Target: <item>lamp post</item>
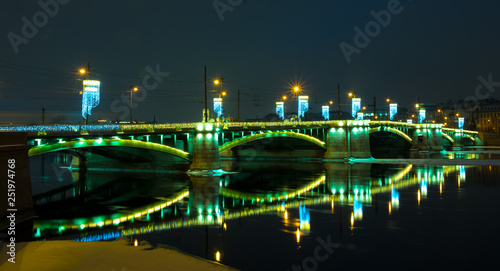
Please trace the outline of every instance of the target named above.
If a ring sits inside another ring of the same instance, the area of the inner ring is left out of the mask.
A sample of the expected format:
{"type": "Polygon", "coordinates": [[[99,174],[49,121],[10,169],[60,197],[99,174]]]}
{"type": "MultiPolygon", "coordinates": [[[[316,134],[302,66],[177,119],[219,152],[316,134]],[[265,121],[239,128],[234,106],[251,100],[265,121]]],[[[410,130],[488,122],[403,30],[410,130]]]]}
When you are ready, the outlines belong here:
{"type": "Polygon", "coordinates": [[[133,93],[134,91],[138,91],[138,88],[131,85],[130,88],[130,124],[133,124],[133,93]]]}
{"type": "Polygon", "coordinates": [[[216,85],[219,85],[220,83],[220,89],[218,97],[220,100],[221,112],[220,117],[223,118],[223,99],[222,99],[226,94],[223,90],[223,81],[224,77],[222,75],[220,79],[216,79],[212,82],[216,85]]]}
{"type": "MultiPolygon", "coordinates": [[[[83,75],[83,79],[82,81],[83,83],[86,79],[90,79],[89,77],[90,67],[90,63],[88,63],[87,68],[88,69],[82,68],[80,68],[78,72],[79,72],[80,75],[83,75]]],[[[87,126],[88,124],[88,110],[85,115],[85,122],[87,126]]],[[[82,91],[82,95],[85,90],[84,88],[82,91]]],[[[83,95],[82,98],[84,97],[83,95]]]]}

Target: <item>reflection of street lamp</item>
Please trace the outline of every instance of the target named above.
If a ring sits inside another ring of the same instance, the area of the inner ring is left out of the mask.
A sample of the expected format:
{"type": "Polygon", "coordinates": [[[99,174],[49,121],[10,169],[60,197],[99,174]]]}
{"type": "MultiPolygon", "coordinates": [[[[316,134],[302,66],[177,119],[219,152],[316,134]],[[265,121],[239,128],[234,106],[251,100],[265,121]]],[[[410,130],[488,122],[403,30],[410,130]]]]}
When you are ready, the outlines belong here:
{"type": "Polygon", "coordinates": [[[133,121],[133,92],[136,91],[134,92],[138,91],[138,88],[131,85],[130,88],[130,122],[132,125],[133,121]]]}

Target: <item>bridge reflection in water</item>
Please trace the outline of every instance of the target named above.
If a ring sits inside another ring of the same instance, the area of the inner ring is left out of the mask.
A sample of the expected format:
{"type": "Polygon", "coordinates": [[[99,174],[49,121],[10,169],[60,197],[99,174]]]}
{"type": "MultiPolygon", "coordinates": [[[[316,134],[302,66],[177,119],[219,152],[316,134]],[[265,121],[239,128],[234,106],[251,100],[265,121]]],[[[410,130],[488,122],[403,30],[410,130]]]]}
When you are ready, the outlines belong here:
{"type": "MultiPolygon", "coordinates": [[[[141,235],[150,233],[197,226],[220,227],[221,231],[226,231],[228,221],[264,214],[274,214],[282,217],[290,232],[299,243],[301,235],[306,235],[315,225],[310,222],[309,208],[318,205],[331,205],[331,212],[350,212],[350,221],[339,220],[339,223],[346,223],[352,228],[363,219],[363,207],[378,205],[377,197],[382,194],[389,198],[386,206],[374,206],[386,210],[390,215],[398,210],[400,198],[399,190],[411,191],[404,194],[413,197],[416,205],[426,200],[429,185],[439,187],[440,194],[442,194],[446,177],[450,174],[457,175],[457,186],[466,179],[464,166],[418,166],[407,165],[400,168],[377,167],[371,164],[356,164],[326,163],[324,164],[302,164],[312,169],[301,174],[300,180],[292,181],[285,176],[280,178],[280,173],[269,172],[268,176],[272,181],[249,177],[247,172],[232,175],[216,176],[189,176],[189,181],[181,185],[177,185],[178,189],[167,197],[158,197],[152,202],[141,207],[112,212],[93,211],[91,216],[85,216],[78,213],[66,214],[58,218],[45,219],[42,213],[34,223],[33,236],[37,239],[71,239],[81,241],[88,241],[112,239],[119,237],[141,235]],[[304,178],[309,181],[303,183],[304,178]],[[292,217],[298,213],[298,217],[292,217]]],[[[67,199],[60,198],[62,203],[67,199]]]]}

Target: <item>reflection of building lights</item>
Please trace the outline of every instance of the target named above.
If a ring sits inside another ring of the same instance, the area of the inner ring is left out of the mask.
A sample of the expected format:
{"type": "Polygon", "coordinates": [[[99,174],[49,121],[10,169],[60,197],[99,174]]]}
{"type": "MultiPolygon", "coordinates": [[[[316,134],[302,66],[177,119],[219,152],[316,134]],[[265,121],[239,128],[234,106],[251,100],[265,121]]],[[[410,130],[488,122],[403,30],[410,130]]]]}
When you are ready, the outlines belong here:
{"type": "Polygon", "coordinates": [[[443,185],[442,187],[442,183],[441,181],[439,185],[440,187],[440,195],[442,195],[443,185]]]}
{"type": "Polygon", "coordinates": [[[354,214],[355,213],[351,212],[351,220],[350,218],[351,226],[355,225],[354,224],[354,214]]]}
{"type": "Polygon", "coordinates": [[[297,243],[301,242],[300,241],[300,234],[301,234],[299,229],[297,229],[296,233],[297,243]]]}
{"type": "Polygon", "coordinates": [[[421,195],[420,189],[419,189],[417,194],[418,204],[419,205],[420,205],[421,195]]]}
{"type": "Polygon", "coordinates": [[[226,230],[227,230],[227,225],[224,221],[223,225],[223,229],[226,230]]]}
{"type": "Polygon", "coordinates": [[[396,209],[399,205],[399,192],[393,188],[391,190],[391,203],[394,207],[396,209]]]}
{"type": "Polygon", "coordinates": [[[288,213],[286,209],[284,213],[284,218],[287,219],[288,217],[288,213]]]}
{"type": "Polygon", "coordinates": [[[388,207],[389,215],[391,215],[391,210],[392,206],[391,208],[391,202],[388,202],[388,207]]]}
{"type": "Polygon", "coordinates": [[[426,198],[427,194],[427,183],[426,181],[422,181],[421,184],[421,194],[422,198],[426,198]]]}
{"type": "Polygon", "coordinates": [[[303,230],[310,230],[310,215],[309,211],[305,208],[305,205],[299,205],[299,213],[300,229],[303,230]]]}
{"type": "Polygon", "coordinates": [[[353,212],[354,218],[358,219],[358,220],[362,219],[363,213],[362,206],[362,202],[358,200],[355,199],[353,202],[353,212]]]}

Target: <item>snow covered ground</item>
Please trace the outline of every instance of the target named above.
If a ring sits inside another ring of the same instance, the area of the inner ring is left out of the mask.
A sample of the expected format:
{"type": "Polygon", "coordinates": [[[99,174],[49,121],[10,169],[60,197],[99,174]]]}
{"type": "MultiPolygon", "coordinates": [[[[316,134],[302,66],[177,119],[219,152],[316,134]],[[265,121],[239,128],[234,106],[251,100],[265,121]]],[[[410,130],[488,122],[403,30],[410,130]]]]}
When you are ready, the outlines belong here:
{"type": "Polygon", "coordinates": [[[65,241],[42,241],[16,244],[16,252],[15,263],[8,262],[7,248],[4,243],[0,255],[0,270],[40,271],[47,270],[53,271],[58,270],[92,270],[115,271],[150,270],[205,270],[222,271],[237,270],[226,266],[183,253],[174,249],[161,248],[152,248],[150,244],[142,242],[136,247],[129,245],[127,240],[122,239],[111,242],[87,242],[65,241]]]}

